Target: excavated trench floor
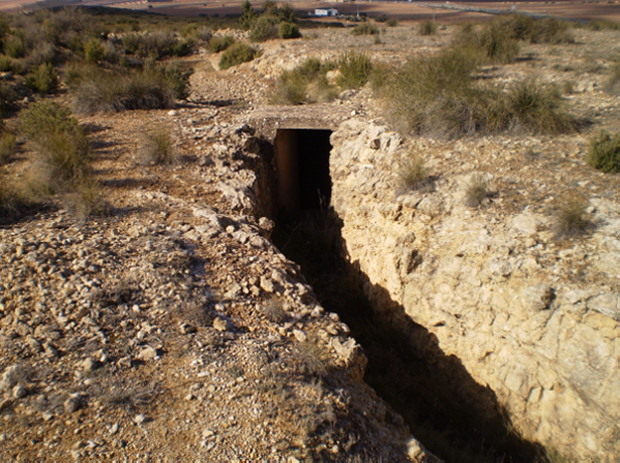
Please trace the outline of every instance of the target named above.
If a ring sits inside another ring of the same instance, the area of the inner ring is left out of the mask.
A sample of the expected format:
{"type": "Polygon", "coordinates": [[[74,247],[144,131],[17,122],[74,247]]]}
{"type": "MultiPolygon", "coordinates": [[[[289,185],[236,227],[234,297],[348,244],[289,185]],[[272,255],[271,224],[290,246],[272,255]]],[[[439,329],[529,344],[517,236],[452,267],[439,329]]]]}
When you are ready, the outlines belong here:
{"type": "Polygon", "coordinates": [[[276,159],[280,160],[277,174],[281,197],[273,241],[286,256],[300,265],[307,280],[312,285],[319,300],[327,310],[337,313],[350,328],[352,335],[363,348],[368,358],[368,364],[365,381],[404,418],[414,436],[428,449],[447,462],[528,462],[546,461],[544,450],[538,445],[525,440],[515,433],[506,414],[499,405],[493,392],[475,382],[456,357],[443,354],[430,333],[423,327],[412,322],[395,303],[383,307],[373,307],[363,289],[370,284],[343,256],[340,219],[326,206],[331,190],[329,175],[329,144],[325,142],[330,133],[318,133],[287,131],[279,141],[280,147],[276,146],[276,159]],[[299,149],[303,137],[304,143],[313,139],[311,150],[299,149]],[[288,191],[282,191],[282,183],[288,185],[288,191]],[[302,186],[314,190],[304,192],[302,186]],[[293,198],[286,194],[300,195],[293,198]]]}

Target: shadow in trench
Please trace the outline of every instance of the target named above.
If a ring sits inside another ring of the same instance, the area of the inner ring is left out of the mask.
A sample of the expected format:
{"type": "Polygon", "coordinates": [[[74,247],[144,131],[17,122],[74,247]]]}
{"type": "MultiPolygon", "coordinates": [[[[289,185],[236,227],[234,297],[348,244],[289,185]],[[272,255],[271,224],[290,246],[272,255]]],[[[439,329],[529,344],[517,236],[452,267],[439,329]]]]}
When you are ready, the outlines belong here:
{"type": "Polygon", "coordinates": [[[431,451],[448,462],[547,462],[544,450],[540,445],[524,439],[513,430],[509,419],[492,390],[477,383],[455,356],[446,355],[440,348],[434,335],[405,315],[403,307],[393,301],[386,290],[370,283],[364,275],[344,258],[341,249],[341,222],[331,211],[307,210],[292,218],[288,217],[279,222],[273,237],[275,243],[286,256],[298,263],[326,309],[337,313],[350,328],[353,336],[362,346],[369,360],[365,379],[391,407],[403,416],[413,435],[431,451]],[[365,294],[372,294],[375,311],[365,294]]]}

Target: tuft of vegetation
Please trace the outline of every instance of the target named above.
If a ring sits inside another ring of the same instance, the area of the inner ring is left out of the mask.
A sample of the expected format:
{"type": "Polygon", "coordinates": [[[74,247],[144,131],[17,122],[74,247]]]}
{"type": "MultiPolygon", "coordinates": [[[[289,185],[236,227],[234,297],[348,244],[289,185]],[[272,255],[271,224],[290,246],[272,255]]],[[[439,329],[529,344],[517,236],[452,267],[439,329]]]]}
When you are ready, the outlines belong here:
{"type": "Polygon", "coordinates": [[[386,25],[389,27],[395,27],[399,25],[398,20],[394,18],[390,18],[386,21],[386,25]]]}
{"type": "Polygon", "coordinates": [[[36,184],[36,188],[41,193],[48,194],[63,193],[74,190],[89,174],[89,144],[85,133],[68,109],[52,102],[43,101],[34,104],[21,112],[19,117],[20,129],[27,140],[33,145],[35,158],[33,159],[31,175],[36,184]]]}
{"type": "Polygon", "coordinates": [[[293,23],[283,22],[278,25],[278,37],[281,39],[293,39],[302,37],[301,33],[298,26],[293,23]]]}
{"type": "Polygon", "coordinates": [[[235,41],[234,37],[228,35],[224,36],[213,36],[208,42],[208,50],[214,53],[219,53],[227,49],[236,42],[235,41]]]}
{"type": "Polygon", "coordinates": [[[141,146],[136,156],[136,162],[141,165],[148,165],[173,164],[176,160],[176,155],[173,137],[169,129],[160,127],[146,132],[143,138],[141,146]]]}
{"type": "Polygon", "coordinates": [[[423,21],[419,26],[419,34],[423,36],[427,36],[436,34],[437,32],[437,26],[436,22],[426,19],[428,20],[423,21]]]}
{"type": "Polygon", "coordinates": [[[555,18],[542,18],[540,19],[521,14],[510,14],[496,18],[492,23],[492,27],[498,28],[502,33],[516,40],[528,41],[531,43],[549,43],[553,44],[568,43],[573,43],[574,39],[569,30],[569,23],[555,18]]]}
{"type": "Polygon", "coordinates": [[[288,313],[285,310],[281,298],[273,297],[268,300],[261,306],[264,314],[267,318],[269,320],[276,323],[282,323],[286,321],[289,317],[288,313]]]}
{"type": "Polygon", "coordinates": [[[365,22],[354,27],[351,31],[351,35],[357,36],[366,35],[375,35],[380,33],[377,27],[370,23],[365,22]]]}
{"type": "Polygon", "coordinates": [[[418,156],[414,156],[407,159],[404,164],[398,172],[399,182],[399,191],[405,192],[408,191],[413,190],[421,186],[428,178],[429,172],[422,158],[418,156]]]}
{"type": "Polygon", "coordinates": [[[315,58],[309,58],[300,65],[290,71],[286,71],[282,73],[273,88],[271,95],[271,102],[277,104],[302,104],[317,101],[330,101],[335,98],[337,90],[328,83],[326,75],[328,71],[334,69],[336,65],[331,62],[323,63],[319,60],[315,58]]]}
{"type": "Polygon", "coordinates": [[[12,158],[16,152],[17,148],[16,138],[14,134],[0,129],[0,166],[9,162],[12,158]]]}
{"type": "Polygon", "coordinates": [[[441,136],[456,137],[478,133],[522,132],[539,133],[557,133],[569,131],[575,128],[575,122],[565,111],[563,101],[557,87],[532,80],[523,81],[506,90],[501,90],[472,78],[479,62],[479,55],[464,53],[464,49],[452,48],[435,55],[413,58],[396,71],[384,70],[373,80],[380,96],[385,103],[386,117],[397,129],[405,133],[433,133],[441,136]]]}
{"type": "Polygon", "coordinates": [[[172,33],[163,31],[139,33],[138,32],[127,34],[122,38],[122,42],[125,52],[145,58],[160,59],[173,56],[185,56],[192,52],[192,43],[190,39],[184,39],[178,37],[172,33]]]}
{"type": "Polygon", "coordinates": [[[597,135],[590,139],[590,145],[586,157],[586,162],[591,166],[605,173],[613,172],[615,173],[620,172],[620,131],[613,135],[606,131],[602,131],[597,135]]]}
{"type": "Polygon", "coordinates": [[[219,64],[220,69],[224,70],[242,63],[252,61],[258,54],[257,50],[247,44],[241,43],[235,43],[222,53],[222,55],[219,64]]]}
{"type": "Polygon", "coordinates": [[[58,88],[59,82],[59,78],[57,72],[51,64],[47,63],[39,66],[32,72],[26,76],[26,85],[32,90],[41,94],[49,94],[53,92],[58,88]]]}
{"type": "Polygon", "coordinates": [[[161,109],[173,107],[177,99],[185,97],[187,90],[188,73],[177,66],[152,65],[141,69],[128,71],[114,70],[106,70],[95,68],[86,68],[73,80],[74,94],[74,108],[78,113],[115,112],[137,109],[161,109]]]}
{"type": "Polygon", "coordinates": [[[97,63],[105,58],[105,50],[103,45],[101,41],[95,38],[90,38],[84,45],[84,58],[86,62],[91,63],[97,63]]]}
{"type": "Polygon", "coordinates": [[[276,22],[275,18],[268,16],[259,16],[254,22],[248,36],[249,39],[254,42],[263,42],[270,39],[276,38],[278,35],[278,30],[276,26],[277,22],[276,22]]]}
{"type": "Polygon", "coordinates": [[[476,208],[480,206],[484,200],[490,196],[489,185],[482,175],[473,175],[468,184],[465,193],[465,205],[472,208],[476,208]]]}
{"type": "Polygon", "coordinates": [[[561,197],[556,200],[554,209],[556,224],[556,235],[558,238],[575,236],[583,234],[587,230],[591,224],[586,211],[587,210],[588,202],[584,197],[578,194],[572,193],[561,197]]]}
{"type": "Polygon", "coordinates": [[[340,74],[338,81],[339,85],[345,88],[357,88],[363,86],[370,78],[373,68],[370,58],[366,54],[349,51],[342,56],[338,62],[338,67],[340,74]]]}
{"type": "Polygon", "coordinates": [[[607,92],[616,95],[620,95],[620,62],[616,62],[610,69],[609,75],[604,87],[607,92]]]}

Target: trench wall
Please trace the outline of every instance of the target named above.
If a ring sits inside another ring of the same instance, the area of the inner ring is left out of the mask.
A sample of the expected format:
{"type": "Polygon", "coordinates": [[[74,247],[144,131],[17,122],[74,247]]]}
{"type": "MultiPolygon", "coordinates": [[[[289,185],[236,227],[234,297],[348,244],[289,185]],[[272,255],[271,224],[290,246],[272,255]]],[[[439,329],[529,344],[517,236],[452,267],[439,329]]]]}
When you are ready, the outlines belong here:
{"type": "MultiPolygon", "coordinates": [[[[429,330],[444,354],[457,356],[478,384],[492,388],[516,428],[525,437],[580,461],[592,460],[613,461],[620,452],[618,423],[620,406],[618,295],[610,286],[589,284],[562,278],[564,267],[574,265],[574,256],[586,255],[594,270],[607,276],[608,281],[618,281],[620,266],[619,206],[593,198],[603,224],[586,240],[575,243],[569,254],[550,245],[547,218],[527,211],[513,214],[488,207],[477,212],[463,206],[463,195],[470,176],[445,172],[429,186],[406,194],[396,194],[398,167],[409,150],[397,134],[367,122],[352,120],[343,124],[331,137],[332,205],[343,223],[342,236],[348,259],[363,274],[369,299],[387,317],[403,314],[429,330]]],[[[414,140],[419,150],[424,152],[423,140],[414,140]]]]}

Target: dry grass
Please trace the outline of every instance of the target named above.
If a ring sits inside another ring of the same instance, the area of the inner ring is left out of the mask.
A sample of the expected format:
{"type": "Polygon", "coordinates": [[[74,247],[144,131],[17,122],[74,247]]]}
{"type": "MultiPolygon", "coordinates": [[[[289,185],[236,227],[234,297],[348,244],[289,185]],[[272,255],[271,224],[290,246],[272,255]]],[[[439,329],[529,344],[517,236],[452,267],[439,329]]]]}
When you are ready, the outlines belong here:
{"type": "Polygon", "coordinates": [[[483,176],[479,175],[473,175],[466,189],[465,196],[465,205],[471,208],[476,208],[480,206],[486,198],[488,198],[490,194],[488,182],[483,176]]]}
{"type": "Polygon", "coordinates": [[[144,134],[141,145],[136,155],[136,163],[140,165],[149,165],[172,164],[176,162],[177,157],[174,140],[170,130],[163,127],[159,127],[148,131],[144,134]]]}
{"type": "Polygon", "coordinates": [[[399,185],[399,190],[404,192],[417,188],[422,185],[429,175],[429,171],[422,158],[417,155],[407,159],[403,166],[399,171],[398,174],[400,182],[399,185]]]}
{"type": "Polygon", "coordinates": [[[558,198],[555,202],[554,208],[556,235],[559,238],[571,237],[581,235],[588,229],[591,223],[586,211],[588,204],[587,198],[575,193],[571,193],[558,198]]]}
{"type": "Polygon", "coordinates": [[[17,150],[17,146],[16,139],[15,135],[9,132],[2,132],[2,129],[0,129],[0,166],[9,162],[10,162],[17,150]]]}
{"type": "Polygon", "coordinates": [[[344,88],[357,88],[363,86],[370,78],[373,68],[370,58],[365,54],[352,51],[348,51],[339,59],[338,68],[340,72],[340,76],[337,83],[344,88]]]}

